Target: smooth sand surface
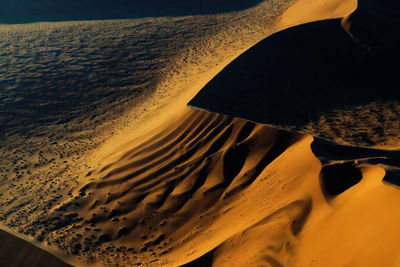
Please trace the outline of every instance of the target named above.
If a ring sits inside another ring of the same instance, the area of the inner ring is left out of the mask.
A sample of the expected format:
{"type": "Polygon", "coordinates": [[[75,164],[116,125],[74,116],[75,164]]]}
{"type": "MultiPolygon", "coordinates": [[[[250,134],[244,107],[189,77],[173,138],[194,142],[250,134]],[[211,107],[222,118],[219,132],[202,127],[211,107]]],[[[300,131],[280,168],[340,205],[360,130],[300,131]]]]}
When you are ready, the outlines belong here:
{"type": "MultiPolygon", "coordinates": [[[[151,83],[144,86],[123,86],[116,90],[111,78],[109,87],[95,86],[88,91],[88,98],[76,91],[74,110],[69,109],[67,103],[47,109],[32,109],[40,115],[38,121],[26,124],[27,132],[18,123],[8,122],[3,140],[9,146],[2,148],[2,169],[0,215],[2,224],[33,238],[46,249],[54,251],[60,259],[78,266],[346,266],[399,266],[399,255],[400,156],[397,150],[362,148],[364,141],[352,141],[358,146],[347,146],[321,140],[310,135],[286,131],[242,119],[190,108],[185,104],[236,56],[281,27],[276,17],[288,5],[269,1],[253,9],[215,17],[164,18],[156,21],[148,20],[113,22],[97,22],[69,24],[41,24],[7,29],[5,36],[14,36],[15,30],[23,39],[32,29],[53,27],[55,34],[60,31],[86,31],[102,29],[117,33],[138,24],[143,29],[154,26],[148,36],[158,32],[159,23],[172,29],[179,23],[189,45],[181,57],[169,56],[166,69],[158,67],[163,56],[152,58],[151,54],[162,50],[169,55],[180,49],[177,43],[170,49],[149,46],[148,54],[140,56],[142,61],[135,66],[131,75],[146,78],[148,66],[153,66],[151,83]],[[210,30],[211,37],[204,44],[192,36],[196,33],[184,29],[195,22],[210,23],[210,18],[218,18],[210,30]],[[142,101],[125,100],[122,87],[128,95],[143,90],[142,101]],[[54,123],[64,116],[70,118],[69,122],[54,123]],[[102,96],[90,102],[100,91],[102,96]]],[[[10,89],[3,99],[10,117],[24,110],[24,105],[12,103],[18,102],[10,89]]],[[[7,76],[9,86],[22,86],[24,80],[14,75],[7,76]]],[[[100,58],[92,69],[106,70],[108,58],[100,58]]],[[[33,77],[37,74],[33,65],[28,71],[33,77]]],[[[340,21],[327,21],[334,29],[340,21]]],[[[101,54],[89,49],[89,53],[98,58],[101,54]]],[[[224,101],[229,94],[211,100],[224,101]]],[[[55,67],[44,73],[56,75],[55,67]]],[[[84,85],[79,78],[72,83],[84,85]]],[[[344,33],[349,43],[353,40],[344,33]]],[[[342,136],[340,131],[333,136],[342,136]]]]}
{"type": "Polygon", "coordinates": [[[70,266],[51,254],[43,250],[38,248],[26,241],[14,236],[13,235],[1,230],[0,233],[0,266],[15,267],[27,266],[38,267],[66,267],[70,266]]]}
{"type": "Polygon", "coordinates": [[[0,23],[27,23],[41,21],[57,21],[90,20],[120,19],[135,18],[170,16],[198,15],[222,13],[226,12],[237,11],[252,7],[263,1],[261,0],[209,0],[195,1],[169,0],[168,2],[161,0],[150,0],[146,1],[136,0],[121,0],[107,1],[87,0],[71,0],[67,1],[57,0],[41,0],[39,4],[34,4],[29,0],[19,0],[18,2],[11,0],[3,0],[0,12],[0,23]]]}

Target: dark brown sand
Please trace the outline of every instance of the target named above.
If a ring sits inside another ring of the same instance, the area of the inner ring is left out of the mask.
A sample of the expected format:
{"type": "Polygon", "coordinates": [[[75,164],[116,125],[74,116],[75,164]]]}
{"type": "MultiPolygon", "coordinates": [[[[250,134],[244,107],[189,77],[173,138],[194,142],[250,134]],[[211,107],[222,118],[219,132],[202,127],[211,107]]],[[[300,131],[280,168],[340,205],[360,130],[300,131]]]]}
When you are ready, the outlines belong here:
{"type": "Polygon", "coordinates": [[[7,267],[66,267],[70,266],[51,254],[37,247],[26,241],[12,235],[4,231],[0,230],[0,266],[7,267]]]}

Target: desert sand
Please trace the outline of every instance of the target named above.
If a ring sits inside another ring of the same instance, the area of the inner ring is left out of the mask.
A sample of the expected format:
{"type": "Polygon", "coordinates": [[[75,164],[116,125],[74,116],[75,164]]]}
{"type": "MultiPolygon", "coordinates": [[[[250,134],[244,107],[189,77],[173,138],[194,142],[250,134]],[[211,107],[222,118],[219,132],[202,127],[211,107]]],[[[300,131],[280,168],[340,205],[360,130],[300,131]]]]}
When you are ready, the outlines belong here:
{"type": "MultiPolygon", "coordinates": [[[[332,134],[323,139],[317,137],[324,132],[315,127],[301,133],[284,130],[280,123],[261,124],[241,118],[191,108],[186,105],[202,88],[206,88],[236,58],[259,46],[258,42],[277,31],[305,22],[349,16],[356,6],[354,2],[309,1],[301,0],[294,2],[265,1],[253,8],[237,12],[216,15],[109,21],[48,23],[0,26],[1,37],[7,38],[1,52],[8,55],[21,55],[2,64],[1,68],[13,67],[15,71],[0,75],[8,90],[1,95],[1,150],[0,217],[2,226],[31,244],[40,248],[75,266],[399,266],[400,205],[400,155],[398,149],[398,124],[386,112],[396,117],[399,107],[396,99],[373,114],[381,114],[386,129],[393,131],[393,136],[373,131],[378,140],[372,144],[359,137],[349,138],[341,120],[348,120],[352,123],[363,123],[362,117],[356,121],[343,110],[327,115],[329,120],[338,117],[338,128],[331,123],[321,123],[321,127],[330,126],[332,134]],[[42,78],[59,77],[52,82],[18,93],[25,85],[42,78]],[[56,39],[67,34],[78,37],[70,47],[63,47],[56,39]],[[36,53],[44,53],[44,57],[31,57],[43,39],[54,45],[36,53]],[[32,47],[21,47],[16,45],[20,39],[29,40],[32,47]],[[115,72],[105,77],[111,63],[115,72]],[[132,70],[128,75],[125,70],[129,64],[132,70]],[[160,39],[158,44],[151,43],[153,38],[160,39]],[[306,13],[298,11],[309,6],[306,13]],[[78,76],[86,69],[85,77],[78,76]],[[60,87],[58,91],[47,90],[60,87]],[[31,94],[41,92],[34,98],[31,94]]],[[[17,260],[25,257],[7,247],[5,251],[17,260]]],[[[340,20],[329,20],[328,24],[341,25],[340,20]]],[[[26,266],[42,266],[33,260],[26,266]]],[[[228,94],[212,101],[230,99],[228,94]]],[[[343,30],[350,43],[354,38],[343,30]]],[[[366,102],[361,102],[360,106],[367,110],[366,102]]],[[[296,28],[288,31],[297,33],[296,28]]]]}
{"type": "Polygon", "coordinates": [[[3,266],[13,267],[28,266],[34,266],[53,267],[55,266],[66,267],[70,266],[59,259],[53,255],[33,245],[29,242],[19,238],[2,230],[0,233],[0,265],[3,266]]]}
{"type": "MultiPolygon", "coordinates": [[[[189,102],[191,106],[214,112],[230,115],[288,130],[304,132],[342,144],[390,149],[400,149],[400,126],[398,122],[399,115],[400,83],[397,77],[400,54],[398,50],[399,38],[399,27],[387,23],[387,14],[379,9],[375,10],[374,26],[361,28],[371,16],[363,11],[375,8],[362,6],[346,22],[352,25],[346,31],[342,27],[341,19],[335,19],[320,21],[299,25],[274,34],[260,42],[233,61],[200,91],[194,99],[189,102]],[[379,17],[385,17],[380,26],[379,17]],[[388,27],[385,31],[381,30],[384,26],[388,27]]],[[[295,15],[301,9],[311,5],[306,1],[299,1],[289,8],[280,21],[284,25],[291,25],[298,21],[295,15]]],[[[326,8],[333,16],[344,6],[353,7],[342,2],[332,10],[330,4],[326,8]]],[[[316,14],[323,14],[317,1],[317,10],[307,9],[312,19],[318,19],[316,14]]]]}

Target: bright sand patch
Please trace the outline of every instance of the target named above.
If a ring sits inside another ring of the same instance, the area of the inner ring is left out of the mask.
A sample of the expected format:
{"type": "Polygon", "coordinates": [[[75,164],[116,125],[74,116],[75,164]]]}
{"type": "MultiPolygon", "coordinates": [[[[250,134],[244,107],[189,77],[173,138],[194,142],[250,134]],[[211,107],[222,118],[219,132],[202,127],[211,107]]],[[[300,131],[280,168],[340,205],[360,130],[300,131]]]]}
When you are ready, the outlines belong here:
{"type": "Polygon", "coordinates": [[[285,28],[297,25],[314,21],[337,18],[345,17],[354,11],[357,7],[357,1],[355,0],[299,0],[289,7],[282,16],[280,22],[280,27],[285,28]]]}

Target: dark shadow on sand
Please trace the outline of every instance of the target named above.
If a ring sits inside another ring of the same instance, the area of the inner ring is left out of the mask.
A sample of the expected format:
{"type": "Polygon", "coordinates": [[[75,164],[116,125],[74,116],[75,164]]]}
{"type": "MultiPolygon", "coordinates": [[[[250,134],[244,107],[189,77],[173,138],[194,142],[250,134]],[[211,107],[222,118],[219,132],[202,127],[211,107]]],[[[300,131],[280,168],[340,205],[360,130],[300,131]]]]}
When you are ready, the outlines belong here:
{"type": "Polygon", "coordinates": [[[236,11],[254,6],[262,0],[201,0],[197,1],[177,0],[150,0],[146,1],[140,0],[39,0],[35,1],[29,0],[22,0],[18,1],[10,0],[0,0],[0,23],[24,23],[42,21],[56,21],[87,20],[118,19],[148,17],[173,16],[224,13],[222,12],[236,11]]]}
{"type": "Polygon", "coordinates": [[[394,185],[400,186],[400,150],[385,150],[342,145],[332,142],[316,138],[311,144],[312,153],[321,161],[323,167],[321,173],[325,186],[325,191],[331,196],[339,194],[358,182],[359,182],[360,178],[357,174],[358,166],[365,165],[372,165],[379,166],[385,169],[385,175],[383,179],[383,182],[394,185]]]}
{"type": "MultiPolygon", "coordinates": [[[[291,28],[277,33],[265,39],[243,54],[230,64],[212,80],[190,101],[189,105],[210,111],[246,119],[260,123],[276,125],[288,129],[297,129],[312,121],[317,121],[322,114],[326,114],[335,109],[348,108],[366,104],[375,101],[383,103],[387,101],[400,100],[399,66],[399,54],[397,50],[390,50],[377,53],[354,41],[342,28],[339,20],[335,19],[306,24],[291,28]]],[[[398,37],[394,36],[391,42],[398,42],[398,37]]]]}
{"type": "Polygon", "coordinates": [[[209,252],[200,257],[193,261],[183,265],[180,267],[210,267],[212,266],[214,250],[213,250],[209,252]]]}

